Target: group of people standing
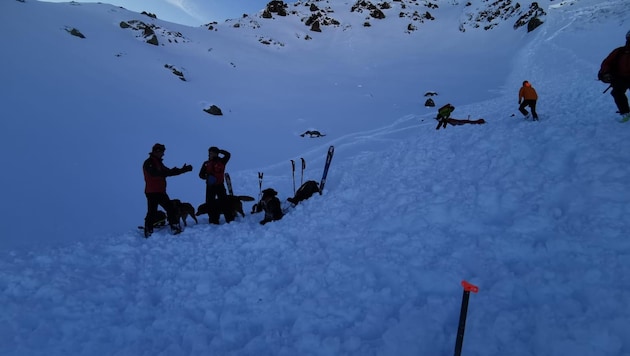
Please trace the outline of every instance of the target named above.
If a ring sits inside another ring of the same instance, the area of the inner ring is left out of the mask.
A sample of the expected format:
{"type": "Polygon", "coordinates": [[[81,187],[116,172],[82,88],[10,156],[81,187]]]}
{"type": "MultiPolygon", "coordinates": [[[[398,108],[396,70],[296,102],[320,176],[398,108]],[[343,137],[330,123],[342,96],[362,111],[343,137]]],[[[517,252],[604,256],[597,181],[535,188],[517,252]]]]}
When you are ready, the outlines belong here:
{"type": "MultiPolygon", "coordinates": [[[[145,218],[145,236],[148,237],[153,232],[153,223],[158,220],[158,204],[166,210],[167,218],[173,233],[178,234],[181,230],[175,209],[166,192],[166,177],[177,175],[192,171],[192,165],[185,164],[180,168],[168,168],[161,162],[166,148],[163,144],[156,143],[153,147],[148,159],[144,162],[143,167],[145,183],[145,193],[147,200],[147,214],[145,218]]],[[[209,222],[217,225],[222,212],[228,224],[236,218],[233,210],[223,208],[229,204],[224,184],[225,168],[231,156],[229,152],[214,146],[208,149],[208,160],[203,163],[199,172],[199,177],[206,181],[206,193],[205,198],[208,210],[209,222]]],[[[604,83],[609,83],[612,90],[611,94],[624,122],[630,120],[630,108],[626,92],[630,87],[630,30],[626,34],[626,42],[624,46],[616,48],[603,60],[597,78],[604,83]]],[[[519,91],[519,111],[528,118],[529,114],[525,107],[530,107],[533,120],[538,122],[538,115],[536,111],[536,105],[538,97],[536,91],[528,81],[524,81],[519,91]]],[[[277,193],[271,189],[266,191],[261,202],[274,200],[267,207],[274,207],[273,211],[266,211],[266,217],[261,223],[278,220],[279,201],[275,202],[277,193]]]]}
{"type": "MultiPolygon", "coordinates": [[[[179,234],[182,230],[178,220],[180,215],[175,211],[176,208],[166,192],[166,178],[192,171],[192,165],[185,164],[180,168],[168,168],[162,162],[166,147],[162,144],[156,143],[152,148],[148,158],[144,161],[143,168],[145,183],[145,193],[147,201],[147,213],[145,217],[144,229],[145,237],[149,237],[152,233],[154,224],[160,220],[158,205],[166,211],[167,219],[173,234],[179,234]]],[[[233,221],[237,215],[234,209],[230,209],[230,204],[224,183],[226,166],[232,155],[227,151],[214,146],[208,148],[208,159],[202,164],[198,176],[206,182],[205,202],[210,224],[219,224],[220,215],[223,214],[227,223],[233,221]]],[[[258,205],[265,214],[265,218],[261,224],[281,218],[280,202],[275,194],[271,194],[272,189],[266,189],[258,205]]]]}

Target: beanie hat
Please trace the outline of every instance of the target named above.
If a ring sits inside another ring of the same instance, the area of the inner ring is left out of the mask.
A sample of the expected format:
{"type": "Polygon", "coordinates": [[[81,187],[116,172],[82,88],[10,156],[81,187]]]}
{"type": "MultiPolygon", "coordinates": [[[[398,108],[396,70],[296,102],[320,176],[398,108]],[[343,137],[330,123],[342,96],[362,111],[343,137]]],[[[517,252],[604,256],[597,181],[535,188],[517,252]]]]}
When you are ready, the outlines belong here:
{"type": "Polygon", "coordinates": [[[209,154],[210,152],[219,153],[219,148],[214,146],[213,146],[209,148],[208,150],[209,154]]]}
{"type": "Polygon", "coordinates": [[[152,152],[161,152],[165,151],[165,146],[163,144],[157,143],[155,144],[154,144],[152,148],[152,152]]]}

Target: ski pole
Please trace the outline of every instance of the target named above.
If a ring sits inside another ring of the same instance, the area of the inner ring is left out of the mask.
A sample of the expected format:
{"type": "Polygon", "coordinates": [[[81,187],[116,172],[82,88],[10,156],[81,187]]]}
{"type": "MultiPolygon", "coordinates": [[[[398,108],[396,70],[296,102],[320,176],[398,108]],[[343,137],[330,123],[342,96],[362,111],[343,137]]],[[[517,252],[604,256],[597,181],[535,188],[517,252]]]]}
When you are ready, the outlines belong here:
{"type": "Polygon", "coordinates": [[[460,315],[458,329],[455,348],[454,356],[460,356],[463,344],[468,305],[470,292],[477,293],[479,289],[478,287],[464,280],[465,281],[460,282],[464,289],[463,294],[460,315]]]}
{"type": "Polygon", "coordinates": [[[608,90],[612,88],[612,84],[610,84],[603,92],[603,94],[607,92],[608,90]]]}
{"type": "Polygon", "coordinates": [[[302,167],[301,174],[301,178],[300,183],[302,186],[303,182],[304,170],[306,169],[306,165],[305,160],[304,158],[301,158],[302,167]]]}
{"type": "Polygon", "coordinates": [[[293,187],[293,190],[295,196],[295,194],[295,164],[294,160],[291,160],[292,170],[293,187]]]}

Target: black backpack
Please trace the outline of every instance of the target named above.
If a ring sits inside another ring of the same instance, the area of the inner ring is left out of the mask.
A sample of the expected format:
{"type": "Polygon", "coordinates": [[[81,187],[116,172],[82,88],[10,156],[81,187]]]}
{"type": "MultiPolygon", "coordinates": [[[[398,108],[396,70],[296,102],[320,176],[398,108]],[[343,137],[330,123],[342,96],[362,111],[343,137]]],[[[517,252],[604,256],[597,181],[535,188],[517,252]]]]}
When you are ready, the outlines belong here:
{"type": "Polygon", "coordinates": [[[319,185],[315,180],[309,180],[302,184],[295,194],[294,198],[287,198],[287,201],[291,202],[291,203],[296,205],[300,202],[309,198],[314,194],[320,192],[319,185]]]}

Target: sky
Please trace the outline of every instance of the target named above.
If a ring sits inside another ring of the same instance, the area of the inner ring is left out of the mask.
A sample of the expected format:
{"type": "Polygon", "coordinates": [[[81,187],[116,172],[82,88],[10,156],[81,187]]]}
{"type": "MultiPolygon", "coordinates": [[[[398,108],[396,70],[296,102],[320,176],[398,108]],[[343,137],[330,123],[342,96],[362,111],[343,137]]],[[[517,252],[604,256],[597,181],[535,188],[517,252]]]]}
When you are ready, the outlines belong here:
{"type": "MultiPolygon", "coordinates": [[[[150,13],[155,14],[159,19],[180,24],[196,27],[213,22],[222,22],[228,19],[240,18],[244,14],[253,15],[264,9],[269,1],[265,0],[153,0],[149,1],[141,0],[111,0],[107,1],[89,0],[84,1],[77,1],[77,3],[103,3],[117,6],[121,6],[129,10],[140,13],[144,11],[150,13]]],[[[52,2],[69,3],[69,1],[59,0],[45,0],[52,2]]]]}
{"type": "Polygon", "coordinates": [[[532,33],[514,29],[509,21],[489,31],[474,28],[466,12],[482,4],[441,6],[433,21],[417,24],[422,30],[409,33],[395,1],[385,20],[364,27],[365,15],[349,12],[344,1],[330,2],[343,25],[312,32],[297,17],[237,20],[208,31],[146,18],[111,5],[0,2],[0,30],[7,35],[1,45],[5,55],[0,75],[8,89],[1,97],[0,158],[4,205],[0,208],[0,355],[453,355],[465,279],[480,288],[470,296],[462,355],[629,355],[630,283],[629,203],[630,159],[626,152],[628,123],[621,123],[605,84],[595,80],[602,58],[621,44],[630,25],[628,1],[538,2],[546,9],[545,23],[532,33]],[[260,226],[261,214],[249,214],[252,202],[244,203],[246,215],[229,224],[210,225],[204,215],[175,237],[163,229],[144,239],[139,228],[147,211],[141,165],[154,142],[166,144],[164,163],[170,167],[193,164],[193,172],[168,178],[168,195],[196,205],[203,203],[204,183],[196,175],[210,145],[232,152],[228,168],[236,194],[258,198],[261,189],[275,188],[287,213],[281,220],[260,226]],[[336,147],[324,192],[294,207],[286,201],[303,180],[320,180],[329,146],[336,147]],[[430,90],[437,105],[454,104],[453,118],[485,119],[486,125],[451,126],[436,131],[435,108],[423,105],[430,90]],[[517,112],[517,92],[525,79],[538,91],[538,123],[525,119],[517,112]],[[148,45],[138,32],[120,27],[118,23],[137,19],[155,24],[160,46],[148,45]],[[290,160],[306,160],[306,169],[292,173],[290,160]],[[300,137],[305,130],[318,130],[327,135],[319,138],[300,137]],[[214,104],[225,114],[213,117],[202,111],[214,104]],[[172,74],[168,65],[182,71],[185,81],[172,74]],[[86,36],[82,39],[68,33],[74,28],[86,36]],[[26,22],[29,30],[15,31],[26,22]]]}

